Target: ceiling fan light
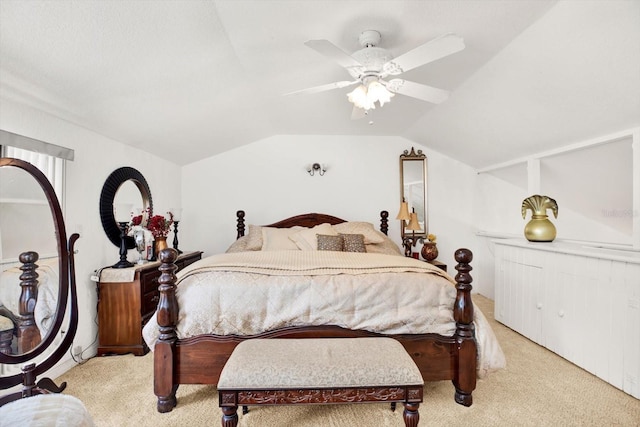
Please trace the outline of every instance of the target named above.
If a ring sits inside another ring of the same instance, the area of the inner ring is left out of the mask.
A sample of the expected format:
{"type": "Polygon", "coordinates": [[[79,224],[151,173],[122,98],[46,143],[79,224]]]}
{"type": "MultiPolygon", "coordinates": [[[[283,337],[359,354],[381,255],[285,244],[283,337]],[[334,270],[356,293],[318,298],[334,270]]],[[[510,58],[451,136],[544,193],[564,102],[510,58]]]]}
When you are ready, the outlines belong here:
{"type": "Polygon", "coordinates": [[[383,85],[377,81],[373,81],[368,85],[367,96],[372,103],[379,102],[381,107],[386,103],[390,102],[391,99],[395,94],[391,92],[383,85]]]}
{"type": "Polygon", "coordinates": [[[360,85],[351,92],[347,94],[348,100],[353,103],[356,107],[361,108],[367,110],[376,108],[373,103],[368,96],[367,88],[363,85],[360,85]]]}

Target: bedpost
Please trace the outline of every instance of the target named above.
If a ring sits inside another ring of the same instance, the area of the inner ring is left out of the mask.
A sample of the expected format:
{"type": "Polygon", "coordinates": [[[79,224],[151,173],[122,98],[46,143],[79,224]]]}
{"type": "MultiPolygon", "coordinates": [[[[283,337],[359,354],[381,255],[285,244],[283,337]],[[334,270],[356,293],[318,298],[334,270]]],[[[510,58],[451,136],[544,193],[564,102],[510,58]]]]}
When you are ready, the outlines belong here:
{"type": "Polygon", "coordinates": [[[175,264],[178,255],[176,250],[171,248],[160,251],[159,258],[161,264],[159,268],[161,274],[158,280],[159,284],[158,290],[160,295],[157,310],[157,321],[159,329],[159,337],[154,348],[154,391],[157,397],[157,410],[162,413],[171,411],[176,405],[176,391],[178,386],[174,384],[175,354],[175,345],[177,338],[176,327],[178,315],[178,305],[175,293],[176,285],[176,279],[175,272],[178,268],[175,264]]]}
{"type": "Polygon", "coordinates": [[[380,231],[386,235],[388,235],[388,218],[389,214],[388,211],[384,210],[380,212],[381,221],[380,219],[380,231]]]}
{"type": "Polygon", "coordinates": [[[458,249],[455,253],[455,259],[458,263],[455,268],[459,273],[455,276],[457,293],[454,308],[454,318],[456,325],[455,337],[457,354],[455,370],[453,382],[456,390],[455,395],[456,402],[465,406],[472,406],[472,393],[476,386],[476,375],[477,353],[473,320],[473,304],[471,298],[472,278],[469,273],[472,269],[470,263],[474,257],[469,249],[458,249]]]}
{"type": "Polygon", "coordinates": [[[36,270],[38,266],[36,262],[40,256],[35,252],[30,251],[19,254],[19,259],[23,264],[20,268],[23,272],[19,278],[21,280],[20,285],[22,289],[19,301],[19,312],[17,329],[18,347],[18,353],[23,354],[29,352],[39,344],[41,340],[40,333],[36,324],[34,313],[38,292],[38,274],[36,270]]]}
{"type": "Polygon", "coordinates": [[[237,239],[244,236],[245,234],[245,227],[244,220],[245,212],[242,210],[238,210],[236,214],[237,218],[237,239]]]}

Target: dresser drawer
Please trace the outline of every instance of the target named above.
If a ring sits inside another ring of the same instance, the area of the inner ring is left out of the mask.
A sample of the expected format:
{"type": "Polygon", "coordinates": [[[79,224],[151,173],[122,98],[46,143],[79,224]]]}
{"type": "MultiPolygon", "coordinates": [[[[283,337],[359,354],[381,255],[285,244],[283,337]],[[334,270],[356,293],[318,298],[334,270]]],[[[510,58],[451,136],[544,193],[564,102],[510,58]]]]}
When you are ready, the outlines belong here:
{"type": "Polygon", "coordinates": [[[152,270],[146,271],[142,274],[140,279],[141,281],[142,293],[146,294],[153,291],[157,291],[159,285],[158,280],[161,274],[160,270],[154,269],[152,270]]]}
{"type": "Polygon", "coordinates": [[[141,313],[143,317],[144,317],[150,313],[154,312],[157,308],[159,300],[159,292],[153,291],[143,295],[142,304],[142,308],[141,313]]]}

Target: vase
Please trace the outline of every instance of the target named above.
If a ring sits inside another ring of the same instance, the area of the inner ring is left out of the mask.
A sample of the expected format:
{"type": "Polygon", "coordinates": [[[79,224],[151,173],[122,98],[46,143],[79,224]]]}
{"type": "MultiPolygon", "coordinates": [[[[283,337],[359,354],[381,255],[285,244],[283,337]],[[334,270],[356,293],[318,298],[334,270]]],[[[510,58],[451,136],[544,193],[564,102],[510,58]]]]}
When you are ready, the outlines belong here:
{"type": "Polygon", "coordinates": [[[435,260],[438,256],[438,250],[435,242],[425,242],[421,250],[422,255],[425,260],[430,261],[435,260]]]}
{"type": "Polygon", "coordinates": [[[168,248],[167,240],[167,236],[157,236],[159,237],[155,237],[155,248],[156,258],[160,252],[161,251],[168,248]]]}
{"type": "Polygon", "coordinates": [[[553,223],[549,220],[547,215],[533,215],[531,220],[526,225],[524,231],[525,236],[528,241],[537,242],[550,242],[554,240],[556,236],[556,229],[553,223]]]}

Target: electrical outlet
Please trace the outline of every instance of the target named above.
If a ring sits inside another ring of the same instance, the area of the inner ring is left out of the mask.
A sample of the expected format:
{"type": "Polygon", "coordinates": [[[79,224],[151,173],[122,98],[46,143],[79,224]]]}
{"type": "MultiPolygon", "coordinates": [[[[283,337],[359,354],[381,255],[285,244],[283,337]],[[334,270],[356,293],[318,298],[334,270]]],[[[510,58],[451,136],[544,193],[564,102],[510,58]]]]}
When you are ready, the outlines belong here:
{"type": "Polygon", "coordinates": [[[95,271],[90,277],[90,280],[96,282],[100,281],[99,280],[99,277],[95,271]]]}
{"type": "Polygon", "coordinates": [[[78,345],[79,346],[75,346],[73,351],[75,356],[80,356],[82,353],[82,347],[78,345]]]}

